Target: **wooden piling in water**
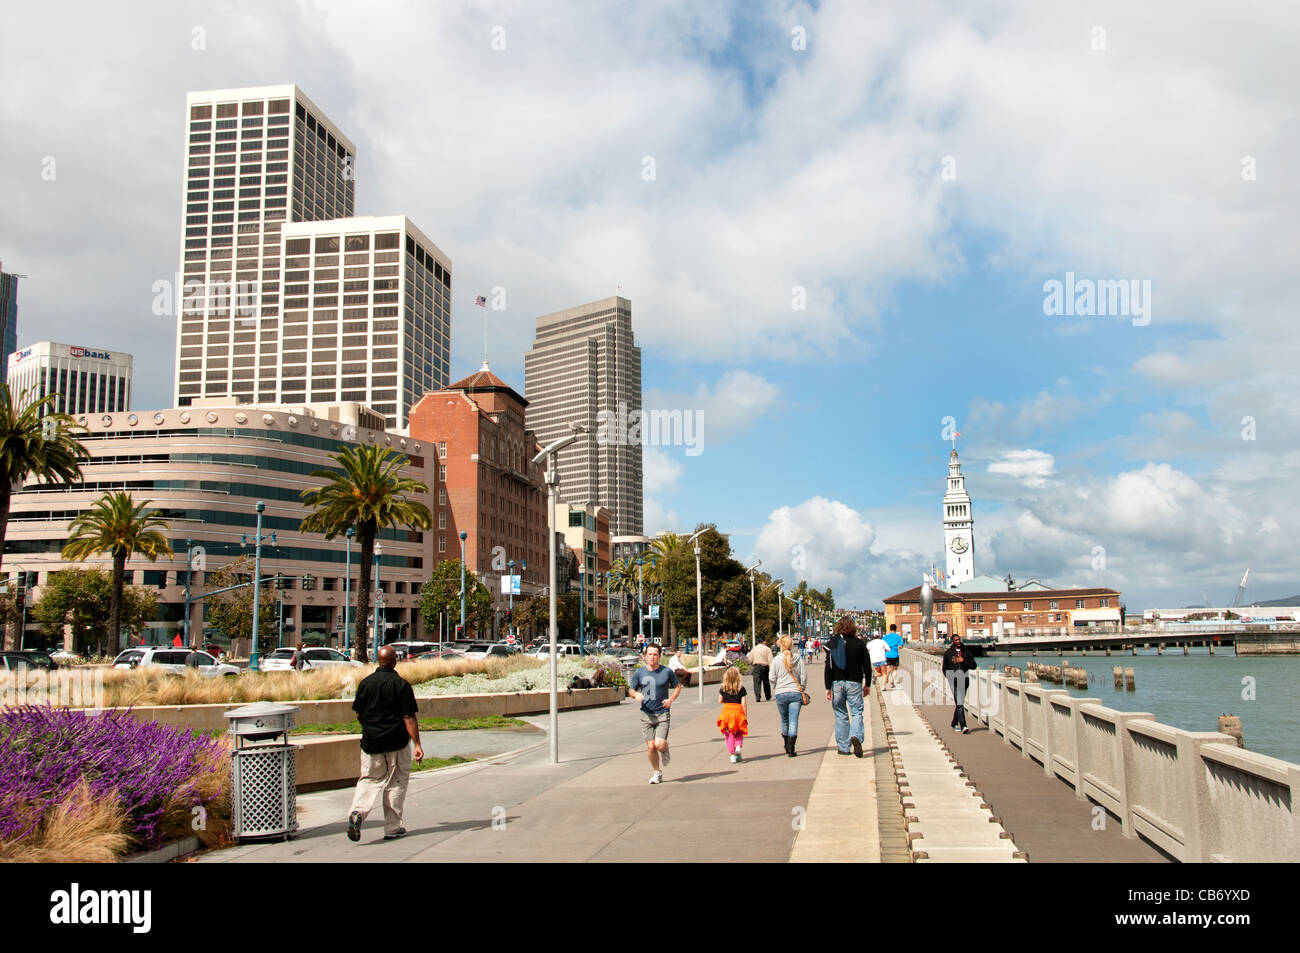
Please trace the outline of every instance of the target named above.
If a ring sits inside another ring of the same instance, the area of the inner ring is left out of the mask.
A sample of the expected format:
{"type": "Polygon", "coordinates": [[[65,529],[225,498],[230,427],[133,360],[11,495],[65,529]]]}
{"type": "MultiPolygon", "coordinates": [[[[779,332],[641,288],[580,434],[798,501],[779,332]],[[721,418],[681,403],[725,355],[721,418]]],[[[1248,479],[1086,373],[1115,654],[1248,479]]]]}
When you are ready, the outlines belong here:
{"type": "MultiPolygon", "coordinates": [[[[1182,647],[1183,649],[1183,653],[1185,656],[1189,655],[1189,647],[1188,643],[1184,643],[1182,647]]],[[[251,621],[250,623],[250,632],[251,630],[251,621]]]]}
{"type": "Polygon", "coordinates": [[[1113,669],[1114,686],[1117,690],[1123,688],[1123,669],[1116,665],[1113,669]]]}
{"type": "Polygon", "coordinates": [[[1135,670],[1132,668],[1127,668],[1124,670],[1125,680],[1125,686],[1127,691],[1135,691],[1135,670]]]}
{"type": "MultiPolygon", "coordinates": [[[[1207,643],[1208,647],[1209,655],[1213,656],[1215,653],[1215,645],[1212,640],[1207,643]]],[[[251,621],[250,623],[250,632],[251,630],[251,621]]]]}
{"type": "Polygon", "coordinates": [[[1157,651],[1158,655],[1163,655],[1165,647],[1165,643],[1162,642],[1158,643],[1157,651]]]}

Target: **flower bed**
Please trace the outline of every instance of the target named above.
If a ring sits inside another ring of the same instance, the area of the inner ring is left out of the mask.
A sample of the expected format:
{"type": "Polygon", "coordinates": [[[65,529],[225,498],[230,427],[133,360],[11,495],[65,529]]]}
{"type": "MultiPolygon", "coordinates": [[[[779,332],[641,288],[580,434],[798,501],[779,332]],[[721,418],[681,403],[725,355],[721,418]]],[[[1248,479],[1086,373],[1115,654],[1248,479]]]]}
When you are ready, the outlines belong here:
{"type": "Polygon", "coordinates": [[[206,843],[219,842],[229,825],[229,752],[223,743],[154,723],[134,721],[125,711],[110,710],[94,715],[42,705],[0,709],[0,860],[35,861],[112,861],[133,850],[154,848],[175,837],[194,834],[206,843]]]}

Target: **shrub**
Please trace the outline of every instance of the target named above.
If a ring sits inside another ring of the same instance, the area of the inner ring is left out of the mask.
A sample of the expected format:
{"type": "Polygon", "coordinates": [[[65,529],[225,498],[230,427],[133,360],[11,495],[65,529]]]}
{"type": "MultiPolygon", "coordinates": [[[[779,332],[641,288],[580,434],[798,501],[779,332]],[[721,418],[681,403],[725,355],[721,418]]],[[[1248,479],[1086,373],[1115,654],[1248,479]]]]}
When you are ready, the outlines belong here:
{"type": "Polygon", "coordinates": [[[130,845],[148,849],[179,833],[190,833],[194,807],[202,807],[208,816],[207,829],[198,833],[208,842],[220,836],[220,820],[228,817],[229,754],[224,744],[152,722],[136,722],[125,710],[109,710],[96,715],[42,705],[0,709],[0,856],[10,859],[105,859],[130,845]]]}

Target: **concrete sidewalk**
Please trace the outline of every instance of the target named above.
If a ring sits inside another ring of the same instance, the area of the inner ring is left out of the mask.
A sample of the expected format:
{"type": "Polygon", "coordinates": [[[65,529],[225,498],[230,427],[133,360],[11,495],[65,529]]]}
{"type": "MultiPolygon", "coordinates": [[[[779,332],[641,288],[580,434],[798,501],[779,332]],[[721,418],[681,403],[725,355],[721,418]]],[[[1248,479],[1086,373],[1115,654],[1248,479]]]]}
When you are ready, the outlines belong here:
{"type": "MultiPolygon", "coordinates": [[[[800,719],[799,757],[784,755],[775,702],[750,703],[751,730],[740,764],[732,764],[715,721],[719,712],[716,686],[707,686],[703,705],[696,689],[685,689],[673,709],[671,759],[662,784],[652,786],[636,704],[629,699],[619,705],[560,715],[560,765],[550,765],[548,743],[469,765],[413,775],[403,820],[410,834],[399,841],[382,842],[382,814],[372,812],[358,845],[344,837],[352,789],[304,795],[299,797],[301,831],[292,841],[251,844],[204,854],[200,861],[420,862],[637,861],[788,861],[797,845],[800,860],[879,860],[874,759],[841,758],[834,753],[831,707],[819,690],[800,719]]],[[[821,685],[820,666],[809,666],[810,689],[821,685]]],[[[545,728],[545,717],[527,719],[545,728]]]]}

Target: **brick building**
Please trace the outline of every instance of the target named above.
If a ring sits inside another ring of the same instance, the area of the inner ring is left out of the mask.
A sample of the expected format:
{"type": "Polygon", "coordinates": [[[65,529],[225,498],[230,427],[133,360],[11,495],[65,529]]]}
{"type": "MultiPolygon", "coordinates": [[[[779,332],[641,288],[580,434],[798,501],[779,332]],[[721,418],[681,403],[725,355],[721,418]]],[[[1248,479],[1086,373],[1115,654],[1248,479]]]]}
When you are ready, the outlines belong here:
{"type": "Polygon", "coordinates": [[[465,532],[466,569],[475,572],[497,599],[502,601],[500,577],[509,573],[506,563],[512,559],[521,578],[521,598],[526,599],[547,584],[547,495],[542,466],[531,463],[540,448],[534,435],[524,425],[527,401],[490,371],[486,363],[479,371],[445,389],[426,393],[410,410],[409,437],[426,443],[430,448],[434,526],[430,534],[431,568],[446,559],[461,557],[460,532],[465,532]]]}
{"type": "Polygon", "coordinates": [[[561,501],[556,503],[556,520],[557,534],[563,534],[565,544],[579,562],[583,596],[588,611],[594,612],[600,621],[600,628],[607,628],[609,616],[609,594],[602,584],[612,565],[611,510],[593,503],[567,503],[561,501]]]}
{"type": "MultiPolygon", "coordinates": [[[[1122,621],[1119,591],[1107,588],[1080,588],[1052,589],[1034,581],[1021,588],[990,591],[950,591],[934,588],[934,621],[941,636],[946,638],[952,635],[1010,637],[1027,629],[1050,630],[1109,623],[1117,624],[1122,621]]],[[[886,626],[897,623],[899,632],[907,638],[920,636],[922,618],[918,586],[884,599],[886,626]]]]}

